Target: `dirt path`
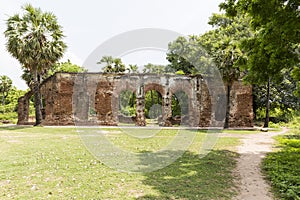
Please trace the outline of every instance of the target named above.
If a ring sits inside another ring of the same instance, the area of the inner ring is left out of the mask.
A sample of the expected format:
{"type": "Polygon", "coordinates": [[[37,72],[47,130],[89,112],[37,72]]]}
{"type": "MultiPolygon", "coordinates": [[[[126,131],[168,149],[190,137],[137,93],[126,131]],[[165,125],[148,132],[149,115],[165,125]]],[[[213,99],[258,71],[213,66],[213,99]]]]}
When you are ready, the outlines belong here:
{"type": "Polygon", "coordinates": [[[239,193],[237,197],[234,198],[237,200],[272,200],[273,198],[270,192],[270,187],[264,179],[260,169],[260,165],[265,154],[272,151],[272,147],[275,141],[271,138],[274,136],[286,133],[288,129],[284,128],[281,132],[264,132],[257,134],[243,135],[241,141],[244,143],[237,147],[237,151],[240,155],[235,173],[239,178],[238,184],[239,188],[239,193]]]}

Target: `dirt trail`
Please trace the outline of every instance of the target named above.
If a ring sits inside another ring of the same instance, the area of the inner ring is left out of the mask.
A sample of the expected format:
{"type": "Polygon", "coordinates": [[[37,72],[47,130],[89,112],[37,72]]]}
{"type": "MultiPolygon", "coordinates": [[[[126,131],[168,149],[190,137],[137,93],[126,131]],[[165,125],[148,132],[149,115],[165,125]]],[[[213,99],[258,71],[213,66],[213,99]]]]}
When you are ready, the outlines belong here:
{"type": "Polygon", "coordinates": [[[239,195],[233,199],[240,200],[272,200],[273,198],[270,192],[270,187],[266,181],[265,181],[261,172],[260,165],[267,152],[271,152],[275,141],[271,138],[274,136],[286,133],[288,129],[284,128],[281,132],[264,132],[257,134],[243,135],[241,140],[243,144],[237,147],[237,151],[240,155],[235,172],[239,179],[238,183],[239,189],[239,195]]]}

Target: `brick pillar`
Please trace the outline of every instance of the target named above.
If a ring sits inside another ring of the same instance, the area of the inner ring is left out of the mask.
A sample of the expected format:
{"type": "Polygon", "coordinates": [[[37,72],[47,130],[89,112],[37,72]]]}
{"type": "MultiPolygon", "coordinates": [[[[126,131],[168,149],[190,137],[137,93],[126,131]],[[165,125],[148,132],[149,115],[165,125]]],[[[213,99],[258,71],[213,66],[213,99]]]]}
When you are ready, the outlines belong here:
{"type": "Polygon", "coordinates": [[[18,99],[18,120],[17,124],[20,125],[24,125],[28,123],[29,113],[29,100],[33,93],[30,91],[23,96],[18,99]]]}
{"type": "Polygon", "coordinates": [[[146,122],[144,110],[145,108],[145,100],[144,87],[143,85],[139,85],[138,88],[136,96],[136,126],[146,126],[146,122]]]}
{"type": "Polygon", "coordinates": [[[76,115],[75,113],[76,118],[83,122],[86,122],[88,120],[89,108],[89,95],[85,92],[79,92],[77,98],[75,99],[76,105],[75,104],[76,108],[75,106],[76,115]]]}
{"type": "Polygon", "coordinates": [[[167,91],[165,96],[163,97],[162,102],[162,113],[163,123],[162,125],[167,127],[171,127],[172,125],[171,121],[170,121],[172,117],[172,110],[171,106],[172,102],[172,96],[171,98],[169,91],[168,93],[168,88],[166,88],[167,91]]]}

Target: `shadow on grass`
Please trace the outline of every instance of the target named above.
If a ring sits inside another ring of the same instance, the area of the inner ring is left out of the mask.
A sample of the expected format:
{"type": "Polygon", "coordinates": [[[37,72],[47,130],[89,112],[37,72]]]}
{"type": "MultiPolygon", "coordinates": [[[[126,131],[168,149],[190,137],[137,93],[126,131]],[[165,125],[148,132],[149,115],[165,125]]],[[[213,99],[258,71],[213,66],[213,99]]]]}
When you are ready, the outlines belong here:
{"type": "Polygon", "coordinates": [[[172,164],[160,170],[143,174],[147,178],[142,182],[146,185],[150,186],[158,192],[158,194],[139,196],[141,197],[135,198],[139,200],[154,199],[231,199],[236,193],[234,183],[234,178],[232,171],[235,167],[238,154],[230,151],[221,150],[213,150],[206,157],[200,158],[198,154],[188,151],[184,153],[182,157],[172,164]]]}

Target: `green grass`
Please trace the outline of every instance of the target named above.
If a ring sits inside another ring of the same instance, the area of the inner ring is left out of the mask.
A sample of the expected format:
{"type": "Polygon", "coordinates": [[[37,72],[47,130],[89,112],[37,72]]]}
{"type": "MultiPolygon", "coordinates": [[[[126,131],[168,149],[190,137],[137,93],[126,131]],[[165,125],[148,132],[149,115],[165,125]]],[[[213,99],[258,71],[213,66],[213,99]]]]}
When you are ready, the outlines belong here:
{"type": "Polygon", "coordinates": [[[278,144],[281,149],[276,152],[269,153],[263,162],[263,169],[266,175],[268,180],[270,180],[273,188],[274,193],[281,199],[287,199],[285,200],[296,199],[300,199],[300,117],[293,120],[289,125],[292,129],[287,135],[276,137],[278,144]]]}
{"type": "MultiPolygon", "coordinates": [[[[199,148],[206,133],[198,132],[193,143],[183,156],[170,165],[160,170],[148,173],[131,173],[119,172],[106,166],[92,156],[82,142],[75,128],[21,127],[0,127],[0,199],[121,199],[231,199],[236,194],[234,182],[234,177],[231,173],[236,164],[237,154],[229,150],[239,143],[236,138],[219,138],[215,148],[205,157],[200,159],[198,154],[199,148]]],[[[174,130],[163,130],[158,133],[158,139],[133,139],[124,134],[117,134],[118,129],[107,129],[107,138],[119,146],[128,150],[139,152],[146,151],[155,151],[169,142],[174,135],[174,130]]]]}
{"type": "Polygon", "coordinates": [[[227,130],[229,129],[226,129],[222,130],[222,133],[238,134],[257,134],[261,132],[258,130],[229,130],[231,129],[227,130]]]}

